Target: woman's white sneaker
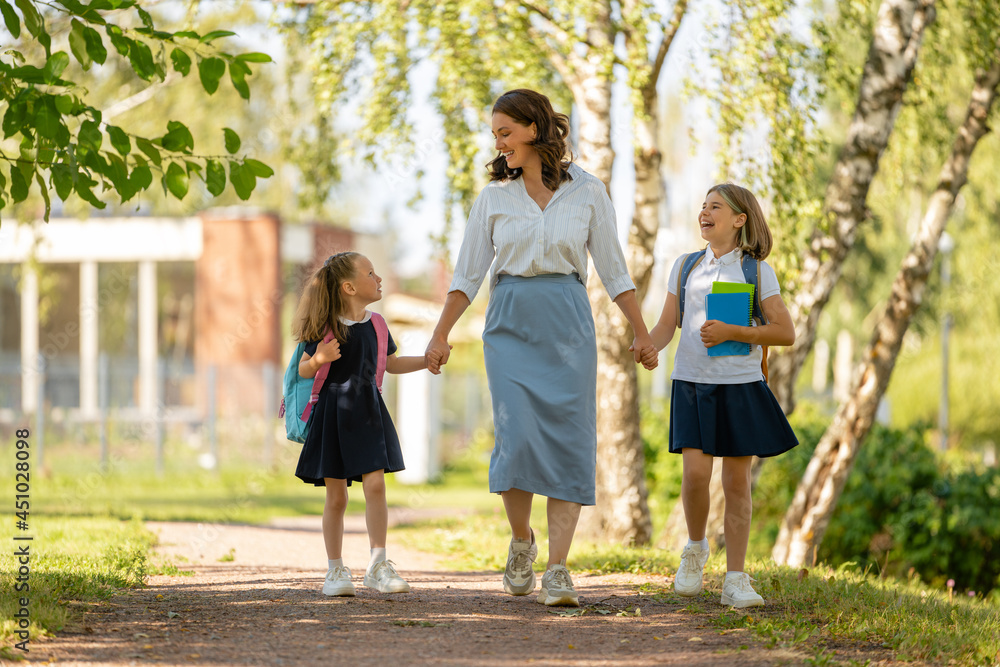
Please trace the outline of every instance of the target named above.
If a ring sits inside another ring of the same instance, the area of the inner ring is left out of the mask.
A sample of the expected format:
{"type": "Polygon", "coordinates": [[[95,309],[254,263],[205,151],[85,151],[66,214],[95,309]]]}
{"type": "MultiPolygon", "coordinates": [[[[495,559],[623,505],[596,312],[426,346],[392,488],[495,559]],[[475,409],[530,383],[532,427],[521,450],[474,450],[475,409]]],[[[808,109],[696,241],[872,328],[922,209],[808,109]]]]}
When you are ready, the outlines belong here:
{"type": "Polygon", "coordinates": [[[765,605],[764,599],[754,591],[751,585],[751,579],[747,573],[727,573],[724,583],[721,599],[721,604],[738,608],[745,608],[765,605]]]}
{"type": "Polygon", "coordinates": [[[532,567],[537,555],[537,545],[532,531],[530,540],[512,539],[510,543],[503,581],[504,590],[509,594],[517,596],[530,594],[534,589],[536,582],[536,576],[532,567]]]}
{"type": "Polygon", "coordinates": [[[355,596],[355,588],[351,580],[351,572],[349,568],[342,566],[330,568],[326,576],[323,587],[323,593],[328,596],[355,596]]]}
{"type": "Polygon", "coordinates": [[[548,606],[566,606],[579,607],[579,599],[567,569],[561,563],[549,567],[542,577],[540,591],[537,601],[548,606]]]}
{"type": "Polygon", "coordinates": [[[703,585],[703,571],[709,557],[709,550],[696,543],[690,543],[684,547],[680,564],[674,580],[674,589],[680,596],[692,597],[696,596],[701,592],[703,585]]]}

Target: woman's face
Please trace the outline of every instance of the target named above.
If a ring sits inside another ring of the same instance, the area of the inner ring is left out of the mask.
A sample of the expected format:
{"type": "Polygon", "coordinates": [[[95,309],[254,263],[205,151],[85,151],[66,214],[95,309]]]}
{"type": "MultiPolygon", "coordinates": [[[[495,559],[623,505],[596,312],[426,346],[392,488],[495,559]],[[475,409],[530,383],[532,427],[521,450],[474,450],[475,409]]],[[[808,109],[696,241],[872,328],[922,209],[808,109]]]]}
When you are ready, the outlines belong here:
{"type": "Polygon", "coordinates": [[[535,123],[527,126],[521,124],[505,114],[498,112],[492,116],[492,133],[495,139],[495,148],[505,157],[508,168],[512,169],[523,168],[528,159],[537,154],[530,142],[534,140],[536,132],[535,123]]]}

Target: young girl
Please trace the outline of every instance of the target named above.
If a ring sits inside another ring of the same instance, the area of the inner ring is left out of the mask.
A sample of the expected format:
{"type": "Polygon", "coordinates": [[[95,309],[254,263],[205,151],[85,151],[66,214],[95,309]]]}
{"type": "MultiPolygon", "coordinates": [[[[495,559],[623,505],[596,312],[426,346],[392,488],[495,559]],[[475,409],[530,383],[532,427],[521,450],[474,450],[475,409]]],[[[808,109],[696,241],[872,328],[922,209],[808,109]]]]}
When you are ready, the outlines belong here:
{"type": "MultiPolygon", "coordinates": [[[[344,516],[348,500],[347,488],[354,481],[361,481],[366,501],[366,521],[372,553],[363,584],[384,593],[408,592],[410,588],[386,558],[387,510],[384,473],[404,470],[400,443],[375,379],[378,349],[377,334],[366,306],[381,299],[381,280],[367,258],[355,252],[343,252],[330,256],[306,285],[292,326],[295,339],[308,341],[299,366],[300,376],[312,379],[324,364],[331,364],[328,377],[310,417],[310,425],[295,473],[303,481],[327,488],[322,525],[329,566],[322,591],[328,596],[352,596],[356,594],[349,569],[342,562],[344,516]],[[326,344],[322,340],[331,328],[335,337],[326,344]]],[[[406,373],[427,368],[423,357],[395,357],[396,345],[389,335],[385,370],[391,373],[406,373]]]]}
{"type": "MultiPolygon", "coordinates": [[[[754,591],[744,568],[752,511],[750,470],[753,456],[766,457],[781,454],[798,443],[781,409],[764,380],[761,369],[762,345],[792,345],[796,333],[781,296],[774,270],[763,261],[771,250],[772,238],[758,202],[747,189],[728,183],[710,188],[699,216],[700,234],[709,243],[700,262],[687,274],[685,306],[672,376],[669,449],[683,455],[682,499],[689,536],[674,583],[677,594],[694,597],[702,590],[703,570],[710,554],[706,534],[709,505],[709,486],[715,456],[722,458],[722,480],[726,503],[724,521],[727,567],[721,603],[739,608],[764,605],[764,599],[754,591]],[[759,261],[760,304],[767,323],[760,326],[739,326],[706,319],[706,295],[711,292],[713,281],[746,283],[741,265],[744,254],[759,261]],[[751,355],[709,357],[707,349],[728,340],[751,343],[751,355]]],[[[668,294],[660,319],[650,333],[656,348],[663,349],[673,337],[679,314],[677,287],[683,257],[674,264],[668,283],[668,294]]]]}

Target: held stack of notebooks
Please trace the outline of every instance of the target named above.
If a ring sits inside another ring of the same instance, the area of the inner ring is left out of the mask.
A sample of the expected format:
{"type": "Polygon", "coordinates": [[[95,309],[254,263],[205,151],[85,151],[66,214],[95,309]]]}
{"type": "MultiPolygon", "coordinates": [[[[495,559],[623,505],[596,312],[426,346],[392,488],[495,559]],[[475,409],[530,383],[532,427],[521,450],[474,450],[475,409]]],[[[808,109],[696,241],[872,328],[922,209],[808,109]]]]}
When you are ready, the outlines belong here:
{"type": "MultiPolygon", "coordinates": [[[[716,281],[713,285],[712,293],[706,295],[706,310],[707,320],[716,320],[729,324],[744,326],[751,326],[754,285],[745,283],[722,282],[716,281]]],[[[748,356],[751,351],[751,345],[747,343],[729,340],[707,349],[709,357],[730,356],[748,356]]]]}

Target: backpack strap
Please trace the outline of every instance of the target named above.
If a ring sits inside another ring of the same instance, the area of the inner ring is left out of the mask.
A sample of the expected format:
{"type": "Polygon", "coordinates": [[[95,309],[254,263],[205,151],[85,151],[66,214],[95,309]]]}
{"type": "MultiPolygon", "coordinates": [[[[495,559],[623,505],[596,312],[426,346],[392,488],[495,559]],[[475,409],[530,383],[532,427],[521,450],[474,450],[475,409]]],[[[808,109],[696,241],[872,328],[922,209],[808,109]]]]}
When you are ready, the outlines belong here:
{"type": "Polygon", "coordinates": [[[704,257],[705,251],[699,251],[683,256],[681,267],[678,276],[677,295],[678,299],[677,322],[677,328],[681,326],[683,319],[685,304],[687,279],[693,268],[699,264],[704,257]]]}
{"type": "Polygon", "coordinates": [[[388,330],[387,325],[383,317],[380,314],[372,312],[371,319],[376,332],[378,344],[378,351],[376,369],[376,386],[381,394],[383,378],[386,368],[388,352],[388,330]]]}
{"type": "MultiPolygon", "coordinates": [[[[331,364],[327,363],[322,365],[315,375],[309,401],[305,407],[301,416],[302,420],[308,422],[313,406],[318,400],[319,394],[329,373],[331,364]]],[[[324,344],[330,342],[334,337],[333,331],[329,330],[323,340],[324,344]]]]}
{"type": "MultiPolygon", "coordinates": [[[[741,266],[746,282],[754,285],[753,313],[753,317],[759,325],[767,324],[768,322],[763,312],[760,295],[760,260],[757,260],[747,254],[743,254],[741,260],[741,266]]],[[[761,368],[765,383],[768,381],[768,357],[769,347],[762,344],[762,357],[761,368]]]]}

